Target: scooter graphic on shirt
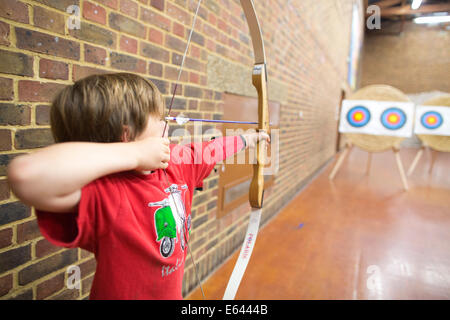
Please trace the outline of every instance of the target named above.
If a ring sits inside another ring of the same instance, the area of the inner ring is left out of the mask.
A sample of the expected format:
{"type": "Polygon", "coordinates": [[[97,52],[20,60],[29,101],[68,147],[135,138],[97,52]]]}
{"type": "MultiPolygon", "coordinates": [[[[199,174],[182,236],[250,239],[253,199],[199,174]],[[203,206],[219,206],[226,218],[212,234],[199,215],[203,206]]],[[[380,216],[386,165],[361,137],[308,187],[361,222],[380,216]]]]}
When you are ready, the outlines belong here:
{"type": "MultiPolygon", "coordinates": [[[[160,246],[160,252],[163,257],[166,258],[171,256],[174,250],[178,237],[178,232],[180,235],[180,245],[182,250],[184,251],[185,245],[185,227],[184,229],[186,213],[184,204],[181,195],[183,189],[187,189],[187,185],[181,185],[182,190],[178,190],[178,185],[172,184],[169,188],[165,189],[165,192],[171,194],[166,198],[161,201],[156,202],[152,202],[147,205],[150,207],[161,207],[156,210],[154,215],[157,237],[156,241],[161,241],[160,246]]],[[[188,218],[188,229],[190,229],[190,215],[188,218]]]]}

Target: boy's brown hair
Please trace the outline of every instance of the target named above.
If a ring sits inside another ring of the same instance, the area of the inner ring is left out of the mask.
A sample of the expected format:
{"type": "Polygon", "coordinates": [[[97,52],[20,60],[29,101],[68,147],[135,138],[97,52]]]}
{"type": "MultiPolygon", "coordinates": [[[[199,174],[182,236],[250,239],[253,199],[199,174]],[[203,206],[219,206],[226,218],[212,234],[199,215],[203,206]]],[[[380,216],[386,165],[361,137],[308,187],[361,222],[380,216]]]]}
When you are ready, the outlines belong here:
{"type": "Polygon", "coordinates": [[[111,74],[93,75],[77,81],[72,85],[68,86],[59,92],[52,104],[50,112],[50,123],[55,142],[79,141],[98,142],[121,142],[124,131],[124,126],[127,127],[127,140],[132,141],[145,129],[150,115],[159,117],[163,114],[164,106],[164,101],[157,87],[152,83],[137,75],[128,73],[115,73],[111,74]]]}

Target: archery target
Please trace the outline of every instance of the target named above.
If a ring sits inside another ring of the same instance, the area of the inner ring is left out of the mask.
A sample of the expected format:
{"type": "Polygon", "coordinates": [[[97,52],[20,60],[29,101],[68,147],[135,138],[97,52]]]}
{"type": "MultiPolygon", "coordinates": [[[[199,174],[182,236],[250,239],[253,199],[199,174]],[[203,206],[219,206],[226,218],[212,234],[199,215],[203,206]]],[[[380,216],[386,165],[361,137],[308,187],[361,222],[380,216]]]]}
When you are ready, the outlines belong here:
{"type": "Polygon", "coordinates": [[[450,108],[441,106],[417,106],[416,111],[414,134],[428,134],[435,135],[450,136],[450,108]]]}
{"type": "Polygon", "coordinates": [[[409,102],[387,101],[363,100],[344,100],[342,105],[339,129],[339,132],[348,133],[356,133],[400,137],[408,137],[412,136],[413,126],[414,104],[409,102]]]}
{"type": "Polygon", "coordinates": [[[424,113],[421,118],[421,123],[425,128],[430,129],[436,129],[441,126],[443,121],[442,116],[440,113],[434,111],[431,111],[424,113]]]}
{"type": "Polygon", "coordinates": [[[404,126],[407,120],[407,117],[405,113],[400,109],[395,107],[393,108],[389,108],[384,111],[383,112],[381,116],[381,122],[384,127],[390,130],[397,130],[404,126]]]}
{"type": "Polygon", "coordinates": [[[362,106],[357,106],[350,109],[347,114],[347,120],[350,125],[357,128],[365,126],[370,120],[370,112],[366,107],[362,106]]]}

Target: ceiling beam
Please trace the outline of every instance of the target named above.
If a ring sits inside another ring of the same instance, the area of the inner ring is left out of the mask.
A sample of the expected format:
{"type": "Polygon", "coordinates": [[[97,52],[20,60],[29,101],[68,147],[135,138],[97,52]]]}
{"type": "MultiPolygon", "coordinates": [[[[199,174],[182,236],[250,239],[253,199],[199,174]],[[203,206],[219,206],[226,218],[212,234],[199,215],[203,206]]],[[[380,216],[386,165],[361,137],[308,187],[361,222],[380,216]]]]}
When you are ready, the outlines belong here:
{"type": "Polygon", "coordinates": [[[443,4],[438,4],[422,5],[418,10],[412,10],[410,5],[408,5],[397,7],[386,8],[381,10],[381,17],[397,16],[408,15],[413,15],[419,13],[426,13],[441,12],[450,11],[450,3],[441,3],[443,4]]]}
{"type": "Polygon", "coordinates": [[[382,9],[385,8],[386,8],[402,3],[402,0],[382,0],[384,1],[380,1],[376,3],[374,4],[378,6],[382,9]]]}

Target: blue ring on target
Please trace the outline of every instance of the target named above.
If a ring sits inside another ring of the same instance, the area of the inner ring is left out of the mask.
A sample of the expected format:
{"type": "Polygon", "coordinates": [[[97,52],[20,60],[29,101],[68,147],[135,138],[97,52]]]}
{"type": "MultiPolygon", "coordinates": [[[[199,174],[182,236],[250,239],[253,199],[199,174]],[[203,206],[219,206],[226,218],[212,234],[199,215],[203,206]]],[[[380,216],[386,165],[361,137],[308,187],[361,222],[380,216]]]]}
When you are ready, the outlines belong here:
{"type": "Polygon", "coordinates": [[[381,117],[381,122],[384,127],[390,130],[397,130],[403,127],[407,121],[407,117],[404,111],[398,108],[394,107],[386,109],[382,114],[381,117]]]}
{"type": "Polygon", "coordinates": [[[431,111],[424,113],[421,118],[421,123],[425,128],[430,129],[436,129],[442,125],[443,121],[442,115],[438,112],[434,111],[431,111]]]}
{"type": "Polygon", "coordinates": [[[370,111],[366,107],[362,106],[356,106],[352,108],[347,112],[347,117],[346,117],[348,122],[351,126],[359,128],[365,126],[370,121],[371,117],[370,111]]]}

